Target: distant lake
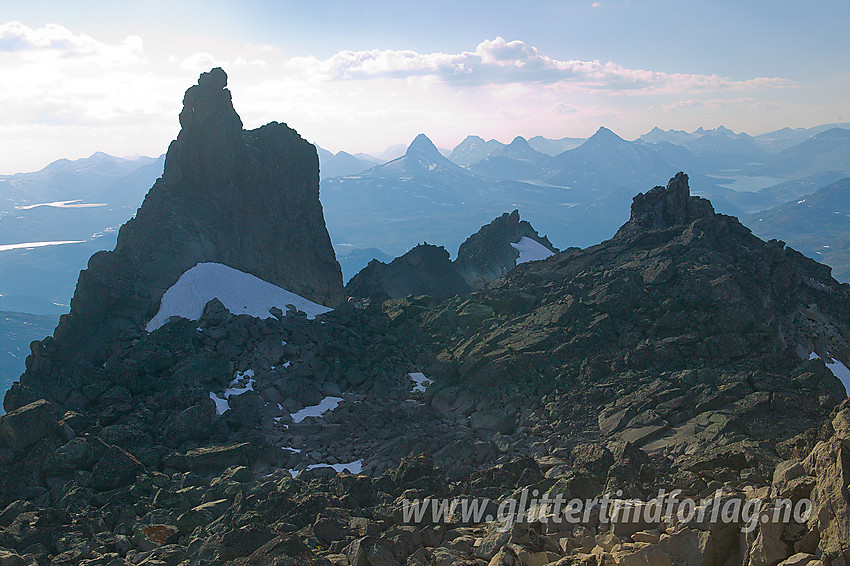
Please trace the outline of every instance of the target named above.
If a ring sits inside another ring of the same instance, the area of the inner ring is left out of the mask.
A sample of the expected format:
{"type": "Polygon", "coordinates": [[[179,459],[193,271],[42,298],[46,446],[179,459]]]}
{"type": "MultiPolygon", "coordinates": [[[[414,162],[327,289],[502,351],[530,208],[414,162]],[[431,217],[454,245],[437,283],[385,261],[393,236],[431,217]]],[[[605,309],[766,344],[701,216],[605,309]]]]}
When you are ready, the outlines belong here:
{"type": "Polygon", "coordinates": [[[4,245],[0,245],[0,252],[21,249],[30,249],[49,246],[84,243],[86,241],[76,240],[71,241],[52,241],[32,242],[12,244],[4,245]]]}
{"type": "Polygon", "coordinates": [[[721,182],[719,186],[740,192],[756,192],[765,188],[785,182],[787,179],[768,177],[737,175],[728,175],[724,176],[711,176],[721,182]]]}

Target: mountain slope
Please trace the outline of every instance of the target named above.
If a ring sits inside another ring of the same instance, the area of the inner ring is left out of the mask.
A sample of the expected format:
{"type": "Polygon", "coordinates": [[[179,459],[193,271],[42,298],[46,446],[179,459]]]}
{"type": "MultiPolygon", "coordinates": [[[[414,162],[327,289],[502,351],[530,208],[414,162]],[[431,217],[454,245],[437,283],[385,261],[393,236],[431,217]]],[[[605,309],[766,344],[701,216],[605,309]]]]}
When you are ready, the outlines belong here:
{"type": "Polygon", "coordinates": [[[88,200],[117,180],[144,166],[154,163],[155,158],[143,157],[132,159],[119,158],[98,151],[88,158],[73,160],[61,159],[54,162],[37,172],[0,175],[0,193],[3,197],[0,201],[0,212],[8,212],[14,205],[28,205],[61,201],[88,200]]]}
{"type": "Polygon", "coordinates": [[[845,178],[820,189],[812,194],[805,195],[785,204],[747,217],[744,222],[752,228],[755,234],[761,237],[781,239],[807,255],[833,268],[833,276],[840,281],[850,281],[850,179],[845,178]]]}
{"type": "Polygon", "coordinates": [[[390,253],[400,255],[422,241],[441,241],[451,249],[459,245],[467,237],[469,224],[484,225],[506,209],[520,208],[527,217],[532,217],[550,233],[552,228],[572,230],[572,226],[564,225],[561,213],[568,208],[566,190],[541,188],[529,184],[486,179],[453,163],[442,155],[426,136],[420,134],[410,145],[404,156],[354,176],[327,179],[322,185],[322,200],[329,228],[337,245],[351,245],[357,247],[377,247],[390,253]]]}
{"type": "Polygon", "coordinates": [[[822,132],[803,142],[780,152],[768,163],[757,170],[758,174],[773,175],[781,175],[791,177],[801,177],[829,171],[834,171],[842,173],[850,173],[850,129],[833,128],[822,132]]]}
{"type": "Polygon", "coordinates": [[[587,138],[578,138],[566,137],[558,139],[549,139],[539,135],[533,137],[528,140],[529,145],[536,150],[550,156],[554,156],[565,151],[576,148],[584,142],[587,138]]]}
{"type": "Polygon", "coordinates": [[[362,160],[346,152],[341,151],[334,154],[320,147],[316,146],[320,164],[320,178],[324,179],[337,176],[354,175],[366,170],[374,165],[374,163],[362,160]]]}
{"type": "Polygon", "coordinates": [[[52,333],[58,321],[58,316],[36,315],[14,312],[0,311],[0,391],[6,392],[13,382],[18,379],[25,369],[25,359],[30,353],[29,346],[31,342],[42,339],[52,333]]]}
{"type": "Polygon", "coordinates": [[[550,160],[548,156],[532,148],[524,138],[518,136],[509,144],[498,148],[482,159],[469,166],[469,170],[484,177],[507,180],[541,179],[544,175],[543,166],[550,160]]]}
{"type": "Polygon", "coordinates": [[[546,181],[563,186],[575,187],[586,193],[601,190],[631,189],[648,185],[662,173],[675,167],[666,162],[657,150],[650,146],[627,142],[608,129],[601,126],[598,131],[579,147],[564,152],[554,157],[547,165],[546,181]]]}
{"type": "Polygon", "coordinates": [[[519,212],[515,210],[498,217],[460,244],[456,260],[452,262],[445,248],[427,244],[420,244],[388,263],[373,260],[346,284],[346,292],[350,297],[375,299],[375,297],[398,299],[410,295],[428,295],[436,299],[441,299],[455,295],[465,295],[475,289],[480,289],[492,281],[501,277],[521,263],[547,257],[558,252],[545,236],[541,237],[528,221],[519,219],[519,212]]]}
{"type": "Polygon", "coordinates": [[[467,167],[477,162],[486,157],[495,150],[503,146],[503,144],[494,139],[486,141],[479,136],[470,135],[454,148],[448,158],[453,162],[463,167],[467,167]]]}
{"type": "Polygon", "coordinates": [[[783,457],[776,444],[816,426],[845,395],[845,386],[814,356],[850,365],[850,317],[847,310],[850,290],[829,277],[829,269],[774,241],[763,243],[732,217],[715,214],[708,200],[688,196],[687,176],[679,175],[667,184],[635,197],[631,218],[612,239],[584,250],[570,249],[543,261],[523,264],[483,290],[423,315],[424,324],[444,345],[426,374],[454,376],[437,382],[434,399],[461,410],[490,398],[490,407],[511,407],[515,396],[543,396],[532,446],[562,446],[588,439],[629,442],[651,453],[671,457],[684,482],[685,470],[721,468],[719,454],[742,454],[741,469],[753,466],[750,454],[758,453],[762,462],[775,462],[783,457]],[[463,323],[463,313],[477,313],[478,324],[463,323]]]}

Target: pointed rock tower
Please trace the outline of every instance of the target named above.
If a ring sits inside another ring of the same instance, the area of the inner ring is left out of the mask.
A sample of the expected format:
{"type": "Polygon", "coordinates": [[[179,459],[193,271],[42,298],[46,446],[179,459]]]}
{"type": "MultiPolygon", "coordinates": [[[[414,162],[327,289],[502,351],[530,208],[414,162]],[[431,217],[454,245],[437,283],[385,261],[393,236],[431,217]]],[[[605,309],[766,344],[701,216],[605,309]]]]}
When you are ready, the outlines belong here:
{"type": "Polygon", "coordinates": [[[34,344],[27,371],[5,403],[13,406],[32,396],[25,391],[45,381],[85,381],[86,372],[97,371],[117,349],[145,331],[144,326],[157,311],[164,292],[185,272],[201,262],[219,262],[333,308],[342,298],[342,277],[325,224],[319,197],[319,168],[316,148],[288,126],[274,122],[247,132],[233,107],[224,70],[217,68],[201,75],[197,84],[186,91],[180,116],[181,132],[168,149],[163,175],[150,190],[136,216],[121,227],[115,251],[96,253],[81,273],[68,315],[63,316],[52,338],[34,344]]]}

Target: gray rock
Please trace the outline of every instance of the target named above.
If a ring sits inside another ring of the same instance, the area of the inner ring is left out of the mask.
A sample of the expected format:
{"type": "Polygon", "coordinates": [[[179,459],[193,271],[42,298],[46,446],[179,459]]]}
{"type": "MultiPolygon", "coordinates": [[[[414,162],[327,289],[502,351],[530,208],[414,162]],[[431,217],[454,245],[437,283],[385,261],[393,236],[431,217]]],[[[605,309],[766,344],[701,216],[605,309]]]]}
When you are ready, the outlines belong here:
{"type": "Polygon", "coordinates": [[[0,441],[14,451],[23,451],[57,429],[57,422],[53,413],[52,406],[48,401],[41,399],[10,412],[0,418],[0,441]]]}

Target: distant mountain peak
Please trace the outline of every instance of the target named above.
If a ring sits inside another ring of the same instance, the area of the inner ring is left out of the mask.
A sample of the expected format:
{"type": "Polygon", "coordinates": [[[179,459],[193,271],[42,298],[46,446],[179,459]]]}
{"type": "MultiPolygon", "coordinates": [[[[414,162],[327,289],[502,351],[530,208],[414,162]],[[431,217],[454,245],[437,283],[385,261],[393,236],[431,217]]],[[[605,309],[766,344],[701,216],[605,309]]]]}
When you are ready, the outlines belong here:
{"type": "Polygon", "coordinates": [[[618,143],[628,143],[626,141],[611,130],[601,125],[598,130],[585,142],[585,145],[596,146],[603,144],[608,145],[618,143]]]}
{"type": "Polygon", "coordinates": [[[424,134],[420,133],[410,144],[405,155],[410,155],[411,152],[418,153],[432,153],[441,156],[440,152],[433,142],[424,134]]]}
{"type": "Polygon", "coordinates": [[[811,139],[826,140],[844,139],[850,137],[850,130],[843,128],[835,127],[837,128],[832,128],[819,133],[812,137],[811,139]]]}
{"type": "Polygon", "coordinates": [[[509,148],[514,149],[522,149],[535,151],[531,147],[528,142],[524,137],[520,136],[516,136],[508,146],[509,148]]]}

